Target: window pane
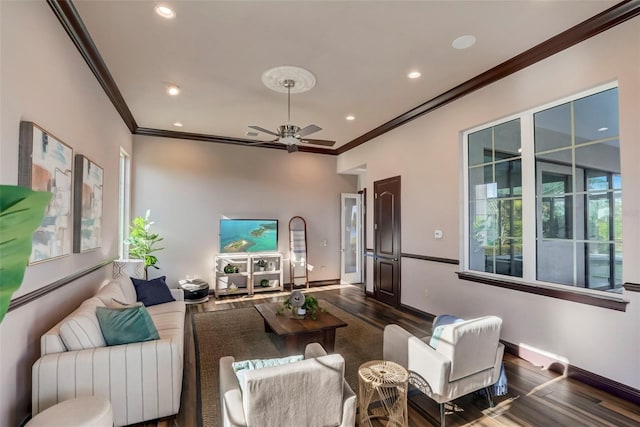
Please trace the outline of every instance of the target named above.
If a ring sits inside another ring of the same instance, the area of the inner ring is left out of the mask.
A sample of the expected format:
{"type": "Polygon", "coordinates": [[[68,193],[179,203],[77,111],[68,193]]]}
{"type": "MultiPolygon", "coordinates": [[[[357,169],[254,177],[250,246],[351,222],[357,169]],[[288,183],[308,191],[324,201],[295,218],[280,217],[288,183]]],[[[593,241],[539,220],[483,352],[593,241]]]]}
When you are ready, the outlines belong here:
{"type": "Polygon", "coordinates": [[[554,283],[570,285],[574,285],[573,272],[574,268],[573,264],[574,260],[574,245],[572,241],[552,240],[547,240],[539,239],[537,247],[537,279],[543,281],[554,283]]]}
{"type": "Polygon", "coordinates": [[[615,244],[615,253],[614,276],[614,289],[621,289],[623,284],[622,277],[622,273],[623,251],[622,244],[615,244]]]}
{"type": "Polygon", "coordinates": [[[619,140],[603,143],[599,143],[575,148],[575,157],[576,167],[587,169],[597,170],[603,172],[608,172],[618,174],[620,173],[620,159],[619,140]]]}
{"type": "Polygon", "coordinates": [[[615,88],[579,99],[574,102],[575,144],[615,137],[619,136],[618,123],[618,90],[615,88]]]}
{"type": "Polygon", "coordinates": [[[558,165],[572,166],[572,149],[564,149],[559,151],[549,152],[540,154],[536,154],[536,160],[540,161],[542,160],[552,162],[558,165]]]}
{"type": "Polygon", "coordinates": [[[564,104],[534,114],[534,123],[535,153],[563,147],[567,147],[571,145],[571,109],[570,104],[564,104]]]}
{"type": "Polygon", "coordinates": [[[538,194],[547,195],[562,195],[566,193],[571,193],[572,189],[572,175],[543,171],[541,172],[542,180],[542,188],[538,192],[538,194]]]}
{"type": "Polygon", "coordinates": [[[589,193],[587,196],[587,240],[612,240],[612,231],[610,226],[611,214],[611,209],[609,201],[610,195],[612,193],[602,192],[597,193],[589,193]]]}
{"type": "Polygon", "coordinates": [[[468,135],[468,139],[469,165],[470,166],[486,163],[493,161],[492,146],[492,129],[488,128],[468,135]]]}
{"type": "Polygon", "coordinates": [[[497,193],[498,197],[510,197],[522,194],[521,179],[521,161],[519,160],[497,163],[495,166],[495,170],[497,186],[497,193]]]}
{"type": "Polygon", "coordinates": [[[484,200],[488,198],[493,198],[497,197],[496,189],[496,185],[493,181],[492,174],[493,176],[492,166],[486,166],[482,167],[478,167],[469,169],[469,195],[470,201],[477,200],[484,200]]]}
{"type": "Polygon", "coordinates": [[[606,289],[610,288],[611,278],[611,252],[613,249],[613,245],[602,243],[587,243],[588,263],[588,287],[591,289],[606,289]]]}
{"type": "Polygon", "coordinates": [[[614,239],[618,242],[622,240],[622,194],[619,190],[614,193],[614,207],[613,211],[614,223],[614,229],[613,233],[614,235],[614,239]]]}
{"type": "Polygon", "coordinates": [[[542,238],[572,239],[572,198],[571,194],[566,196],[548,197],[542,198],[540,211],[542,222],[542,238]]]}
{"type": "Polygon", "coordinates": [[[494,140],[495,160],[505,159],[520,156],[521,139],[520,130],[520,120],[516,119],[496,126],[494,128],[494,140]]]}
{"type": "Polygon", "coordinates": [[[485,260],[487,257],[493,257],[495,250],[495,244],[497,237],[497,200],[492,199],[490,200],[480,200],[470,203],[470,269],[478,271],[486,271],[493,272],[493,269],[485,270],[485,260]]]}

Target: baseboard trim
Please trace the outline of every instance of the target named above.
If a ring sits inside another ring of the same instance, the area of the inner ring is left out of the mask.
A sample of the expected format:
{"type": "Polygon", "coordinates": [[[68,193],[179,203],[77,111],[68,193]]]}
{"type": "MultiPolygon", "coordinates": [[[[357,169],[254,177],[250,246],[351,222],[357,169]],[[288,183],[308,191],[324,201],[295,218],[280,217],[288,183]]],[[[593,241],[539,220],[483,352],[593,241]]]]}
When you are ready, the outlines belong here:
{"type": "Polygon", "coordinates": [[[404,304],[400,304],[399,308],[403,311],[410,313],[418,317],[426,319],[432,321],[434,320],[436,316],[432,314],[418,309],[404,304]]]}
{"type": "Polygon", "coordinates": [[[551,355],[544,354],[531,349],[502,340],[506,352],[529,362],[537,366],[541,366],[546,369],[566,375],[571,378],[638,405],[640,405],[640,390],[634,388],[575,366],[551,355]]]}

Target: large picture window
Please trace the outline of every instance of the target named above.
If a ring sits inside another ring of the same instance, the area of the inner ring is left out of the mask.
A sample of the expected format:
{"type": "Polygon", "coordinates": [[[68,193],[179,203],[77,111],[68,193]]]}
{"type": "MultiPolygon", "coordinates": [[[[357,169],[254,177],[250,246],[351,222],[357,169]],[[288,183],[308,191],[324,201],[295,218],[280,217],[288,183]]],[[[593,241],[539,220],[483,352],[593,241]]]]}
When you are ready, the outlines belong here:
{"type": "Polygon", "coordinates": [[[468,131],[464,133],[466,214],[465,270],[516,277],[533,282],[537,281],[605,291],[619,291],[622,285],[622,194],[618,122],[618,89],[614,84],[557,103],[523,113],[506,120],[468,131]]]}

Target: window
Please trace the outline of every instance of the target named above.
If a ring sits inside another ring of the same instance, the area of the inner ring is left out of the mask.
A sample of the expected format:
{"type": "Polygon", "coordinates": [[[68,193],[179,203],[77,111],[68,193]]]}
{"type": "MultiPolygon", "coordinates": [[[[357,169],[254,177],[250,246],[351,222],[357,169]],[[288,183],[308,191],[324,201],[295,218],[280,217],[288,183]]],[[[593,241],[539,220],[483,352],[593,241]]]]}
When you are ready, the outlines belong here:
{"type": "Polygon", "coordinates": [[[119,241],[118,240],[119,255],[120,259],[128,258],[127,248],[125,242],[128,236],[130,196],[130,158],[127,152],[122,148],[120,149],[119,166],[119,241]]]}
{"type": "Polygon", "coordinates": [[[522,278],[526,281],[537,281],[605,291],[620,291],[622,284],[622,197],[618,121],[618,88],[614,85],[602,88],[552,105],[522,113],[515,117],[464,133],[466,214],[465,270],[522,278]]]}

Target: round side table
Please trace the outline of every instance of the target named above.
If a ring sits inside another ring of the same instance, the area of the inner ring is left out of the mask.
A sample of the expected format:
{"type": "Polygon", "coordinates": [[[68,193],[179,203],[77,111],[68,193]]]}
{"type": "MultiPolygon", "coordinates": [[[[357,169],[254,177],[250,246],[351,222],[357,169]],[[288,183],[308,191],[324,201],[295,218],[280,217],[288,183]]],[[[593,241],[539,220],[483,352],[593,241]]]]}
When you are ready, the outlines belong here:
{"type": "Polygon", "coordinates": [[[407,407],[408,373],[406,369],[394,362],[379,360],[374,360],[361,365],[358,371],[359,377],[359,427],[372,426],[371,419],[380,418],[388,420],[386,426],[403,427],[408,426],[407,407]]]}
{"type": "Polygon", "coordinates": [[[113,427],[113,416],[110,401],[105,398],[96,396],[87,396],[63,401],[46,409],[38,414],[27,423],[25,427],[77,426],[98,427],[113,427]]]}

